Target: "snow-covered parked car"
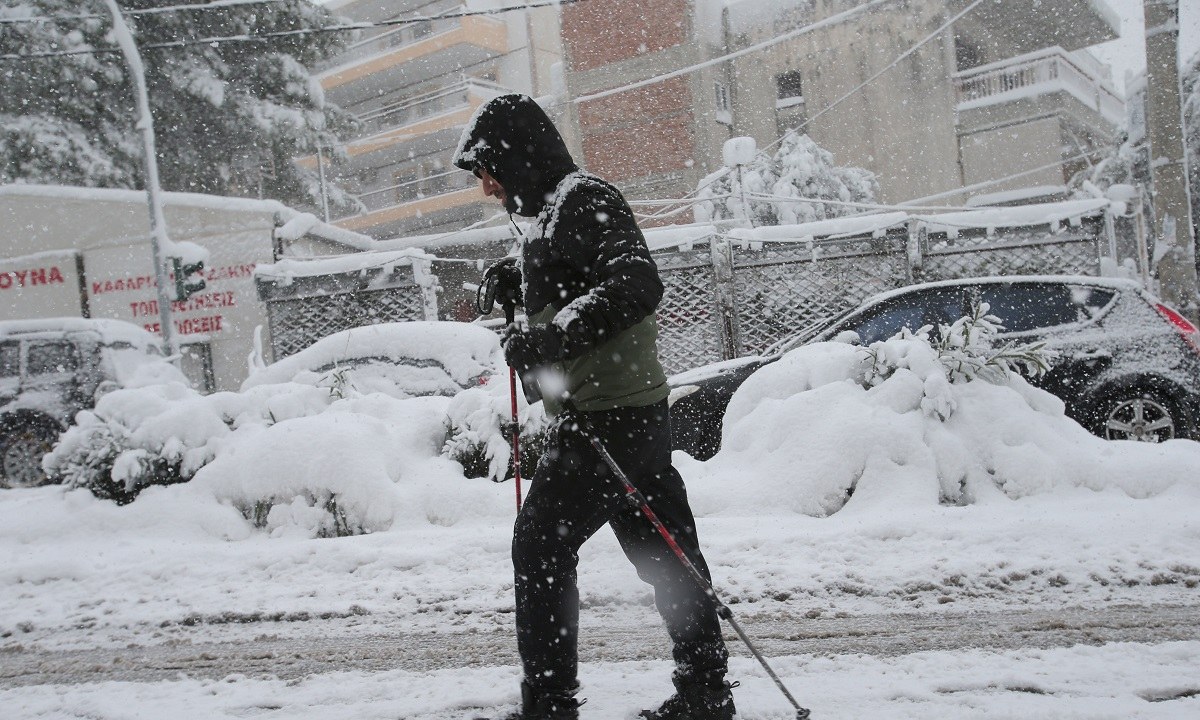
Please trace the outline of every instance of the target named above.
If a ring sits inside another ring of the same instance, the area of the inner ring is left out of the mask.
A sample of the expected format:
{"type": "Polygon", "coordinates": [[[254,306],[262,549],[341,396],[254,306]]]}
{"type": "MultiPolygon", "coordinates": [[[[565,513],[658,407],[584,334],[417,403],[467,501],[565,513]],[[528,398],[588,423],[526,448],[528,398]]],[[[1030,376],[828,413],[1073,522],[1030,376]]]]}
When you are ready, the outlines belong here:
{"type": "Polygon", "coordinates": [[[778,342],[764,354],[704,366],[671,377],[673,446],[705,460],[720,448],[724,412],[736,390],[751,374],[797,347],[823,341],[840,340],[867,345],[891,337],[904,328],[915,331],[926,324],[943,329],[984,302],[1005,329],[998,339],[1023,343],[1044,342],[1054,358],[1050,371],[1031,382],[1063,400],[1067,415],[1101,438],[1158,442],[1174,438],[1200,438],[1200,333],[1188,320],[1131,280],[1074,276],[1017,276],[970,278],[910,286],[871,297],[852,310],[812,326],[778,342]]]}
{"type": "Polygon", "coordinates": [[[79,411],[93,407],[98,397],[115,389],[165,381],[187,382],[182,373],[162,356],[158,337],[131,323],[108,319],[53,318],[0,322],[0,483],[10,488],[42,484],[46,479],[40,462],[79,411]]]}
{"type": "Polygon", "coordinates": [[[490,377],[505,368],[497,334],[483,327],[462,322],[412,321],[362,326],[338,332],[321,339],[301,351],[253,371],[242,385],[243,392],[258,386],[290,382],[326,388],[336,395],[352,389],[363,395],[378,392],[400,398],[440,395],[453,396],[466,389],[487,383],[490,377]]]}

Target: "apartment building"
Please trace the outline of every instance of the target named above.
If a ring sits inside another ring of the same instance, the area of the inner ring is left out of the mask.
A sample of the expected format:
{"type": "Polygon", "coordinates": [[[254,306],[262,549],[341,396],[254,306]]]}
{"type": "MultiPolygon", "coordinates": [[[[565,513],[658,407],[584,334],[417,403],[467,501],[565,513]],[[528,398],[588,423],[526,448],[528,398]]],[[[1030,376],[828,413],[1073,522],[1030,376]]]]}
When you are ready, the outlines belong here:
{"type": "Polygon", "coordinates": [[[463,127],[479,105],[500,94],[517,91],[535,96],[550,94],[561,60],[557,7],[496,12],[507,5],[497,0],[334,0],[326,5],[330,11],[355,21],[381,22],[407,19],[413,21],[369,30],[337,57],[315,71],[328,99],[356,116],[361,129],[346,145],[347,160],[332,164],[326,156],[300,159],[359,198],[367,210],[362,214],[330,218],[338,225],[379,239],[458,229],[496,214],[495,201],[486,201],[473,177],[454,168],[449,159],[463,127]]]}
{"type": "Polygon", "coordinates": [[[611,0],[601,3],[587,0],[562,8],[563,51],[568,95],[579,100],[569,115],[578,129],[578,152],[588,168],[615,181],[633,198],[677,198],[694,189],[698,180],[719,167],[723,142],[733,136],[753,136],[762,148],[797,126],[834,154],[838,164],[860,166],[877,173],[885,202],[900,202],[933,196],[941,203],[962,201],[972,195],[1032,186],[1060,186],[1086,162],[1086,153],[1112,140],[1124,119],[1123,101],[1113,90],[1107,68],[1082,49],[1117,37],[1118,20],[1104,0],[985,0],[879,77],[871,79],[972,3],[967,0],[912,0],[887,3],[808,32],[796,31],[867,4],[858,0],[611,0]],[[666,74],[667,79],[613,94],[605,92],[666,74]],[[728,61],[713,63],[714,58],[762,46],[728,61]]]}

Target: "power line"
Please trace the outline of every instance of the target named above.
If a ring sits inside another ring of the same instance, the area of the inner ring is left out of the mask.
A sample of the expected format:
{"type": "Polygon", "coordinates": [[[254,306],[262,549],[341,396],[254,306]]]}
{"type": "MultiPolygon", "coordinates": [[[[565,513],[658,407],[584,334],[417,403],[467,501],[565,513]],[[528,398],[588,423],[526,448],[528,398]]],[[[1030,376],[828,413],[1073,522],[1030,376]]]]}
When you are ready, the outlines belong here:
{"type": "MultiPolygon", "coordinates": [[[[215,9],[224,9],[238,6],[264,4],[274,4],[293,1],[291,0],[213,0],[212,2],[199,4],[179,5],[150,8],[123,10],[122,14],[132,16],[151,15],[182,11],[201,11],[215,9]]],[[[93,19],[108,19],[108,15],[93,13],[82,13],[80,14],[45,16],[32,16],[12,18],[0,18],[0,24],[32,23],[41,22],[52,22],[93,19]]]]}
{"type": "Polygon", "coordinates": [[[1067,163],[1082,159],[1099,151],[1098,150],[1083,153],[1067,158],[1034,168],[991,180],[981,182],[955,189],[921,197],[900,203],[901,208],[914,206],[918,203],[970,192],[988,187],[1013,179],[1061,166],[1067,163]]]}
{"type": "MultiPolygon", "coordinates": [[[[419,16],[372,22],[366,22],[254,34],[247,34],[169,41],[139,45],[139,50],[168,49],[199,45],[215,45],[234,42],[261,42],[274,38],[293,37],[312,34],[355,31],[359,30],[403,26],[437,20],[501,14],[510,12],[562,6],[582,2],[586,0],[541,0],[541,1],[484,10],[451,12],[432,16],[419,16]]],[[[121,52],[116,46],[65,51],[54,51],[0,55],[0,61],[49,58],[90,54],[115,53],[121,52]]]]}
{"type": "Polygon", "coordinates": [[[576,104],[593,101],[631,90],[655,84],[749,54],[795,38],[830,25],[838,24],[878,5],[894,2],[897,0],[871,0],[864,4],[830,16],[814,23],[793,30],[771,39],[737,51],[673,71],[622,86],[575,98],[569,101],[576,104]]]}
{"type": "MultiPolygon", "coordinates": [[[[790,131],[797,132],[806,127],[820,117],[895,67],[901,62],[940,34],[984,1],[976,0],[899,56],[886,66],[832,103],[823,108],[811,118],[808,118],[800,125],[790,131]]],[[[783,135],[766,148],[772,147],[782,141],[787,134],[783,135]]]]}
{"type": "MultiPolygon", "coordinates": [[[[824,108],[799,126],[786,132],[761,150],[767,150],[777,145],[790,135],[795,134],[819,117],[857,93],[888,71],[897,66],[900,62],[940,34],[980,4],[983,0],[976,0],[974,2],[912,46],[886,66],[824,108]]],[[[703,190],[727,175],[730,169],[725,167],[724,171],[717,173],[706,183],[685,195],[685,199],[694,197],[703,190]]],[[[746,50],[762,48],[772,41],[767,42],[746,50]]],[[[677,214],[678,210],[672,210],[667,216],[677,214]]],[[[648,217],[655,218],[663,214],[656,213],[648,217]]],[[[799,29],[805,31],[814,25],[799,29]]],[[[732,55],[723,58],[729,59],[732,55]]]]}

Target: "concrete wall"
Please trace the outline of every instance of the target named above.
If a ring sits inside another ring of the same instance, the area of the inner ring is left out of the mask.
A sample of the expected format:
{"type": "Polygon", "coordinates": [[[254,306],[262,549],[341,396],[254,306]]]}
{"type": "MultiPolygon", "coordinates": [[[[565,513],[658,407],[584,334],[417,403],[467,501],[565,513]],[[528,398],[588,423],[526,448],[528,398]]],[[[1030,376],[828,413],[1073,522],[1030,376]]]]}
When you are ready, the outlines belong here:
{"type": "MultiPolygon", "coordinates": [[[[1062,123],[1058,117],[1051,116],[975,132],[961,137],[961,150],[964,181],[968,185],[1013,175],[1056,162],[1062,158],[1062,123]]],[[[991,193],[1020,188],[1047,185],[1062,185],[1067,181],[1062,167],[1052,167],[1033,173],[1027,174],[990,186],[986,191],[991,193]]]]}

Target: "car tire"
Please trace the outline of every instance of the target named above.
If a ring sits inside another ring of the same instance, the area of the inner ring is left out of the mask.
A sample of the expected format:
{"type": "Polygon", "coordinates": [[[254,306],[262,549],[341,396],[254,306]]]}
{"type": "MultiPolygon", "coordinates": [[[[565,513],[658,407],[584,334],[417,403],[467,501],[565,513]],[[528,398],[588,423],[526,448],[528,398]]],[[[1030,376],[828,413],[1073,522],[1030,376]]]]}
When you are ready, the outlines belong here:
{"type": "Polygon", "coordinates": [[[41,462],[44,455],[51,451],[59,436],[59,429],[46,423],[34,423],[10,429],[0,440],[0,487],[11,488],[35,487],[47,483],[48,479],[42,468],[41,462]]]}
{"type": "Polygon", "coordinates": [[[1111,392],[1099,401],[1094,415],[1096,422],[1095,433],[1101,437],[1110,440],[1131,440],[1145,442],[1163,442],[1170,439],[1192,437],[1192,430],[1189,419],[1178,403],[1167,394],[1156,389],[1133,387],[1111,392]]]}

